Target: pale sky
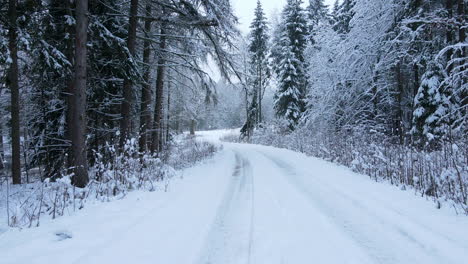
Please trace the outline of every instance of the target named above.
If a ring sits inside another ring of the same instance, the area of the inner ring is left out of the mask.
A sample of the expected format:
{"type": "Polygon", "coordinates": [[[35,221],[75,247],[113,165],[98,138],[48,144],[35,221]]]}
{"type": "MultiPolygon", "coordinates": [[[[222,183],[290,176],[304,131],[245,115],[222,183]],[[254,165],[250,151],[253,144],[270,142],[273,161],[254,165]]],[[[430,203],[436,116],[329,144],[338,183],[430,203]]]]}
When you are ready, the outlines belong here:
{"type": "MultiPolygon", "coordinates": [[[[249,32],[249,28],[250,24],[253,19],[254,15],[254,8],[255,10],[257,0],[231,0],[236,15],[239,19],[240,24],[239,26],[243,33],[246,34],[249,32]]],[[[262,5],[265,13],[270,21],[272,15],[275,13],[279,14],[287,1],[288,0],[261,0],[262,5]]],[[[325,4],[331,8],[336,0],[324,0],[325,4]]],[[[304,0],[304,4],[308,4],[309,0],[304,0]]]]}

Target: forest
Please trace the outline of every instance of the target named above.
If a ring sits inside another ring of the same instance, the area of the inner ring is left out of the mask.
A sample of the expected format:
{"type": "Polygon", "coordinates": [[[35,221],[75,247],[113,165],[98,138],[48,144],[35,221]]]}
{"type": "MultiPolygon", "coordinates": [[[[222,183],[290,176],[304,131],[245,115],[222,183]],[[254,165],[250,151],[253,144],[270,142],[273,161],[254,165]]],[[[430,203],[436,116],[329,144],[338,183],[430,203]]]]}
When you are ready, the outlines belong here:
{"type": "Polygon", "coordinates": [[[3,183],[20,184],[66,182],[68,191],[75,187],[84,188],[96,183],[109,185],[114,195],[154,177],[141,172],[157,164],[159,170],[170,163],[177,164],[186,152],[193,152],[193,162],[216,152],[216,147],[191,140],[184,151],[175,138],[184,131],[204,130],[241,127],[239,136],[225,137],[230,141],[254,143],[286,148],[347,166],[378,181],[384,180],[404,188],[409,187],[435,200],[449,200],[468,213],[468,154],[467,119],[468,115],[467,5],[465,0],[342,0],[329,7],[321,0],[287,0],[280,12],[269,18],[258,0],[248,35],[238,30],[238,19],[229,0],[75,0],[3,0],[0,4],[0,165],[3,183]],[[211,68],[216,68],[219,78],[213,77],[211,68]],[[145,175],[135,182],[132,174],[145,175]]]}
{"type": "Polygon", "coordinates": [[[0,0],[0,262],[5,264],[44,263],[175,263],[179,264],[282,263],[385,263],[464,264],[468,258],[468,85],[468,0],[0,0]]]}
{"type": "Polygon", "coordinates": [[[262,97],[266,81],[274,86],[274,109],[277,118],[264,124],[261,115],[261,100],[251,99],[247,121],[241,131],[244,138],[251,142],[291,149],[344,165],[369,176],[377,181],[384,180],[406,189],[409,185],[421,194],[438,199],[449,199],[467,209],[468,137],[467,117],[468,105],[468,69],[466,31],[467,25],[467,1],[375,0],[352,0],[336,1],[331,10],[321,0],[311,1],[305,7],[301,1],[288,1],[278,18],[268,24],[263,15],[260,3],[252,27],[250,52],[254,72],[247,81],[254,90],[251,98],[262,97]]]}

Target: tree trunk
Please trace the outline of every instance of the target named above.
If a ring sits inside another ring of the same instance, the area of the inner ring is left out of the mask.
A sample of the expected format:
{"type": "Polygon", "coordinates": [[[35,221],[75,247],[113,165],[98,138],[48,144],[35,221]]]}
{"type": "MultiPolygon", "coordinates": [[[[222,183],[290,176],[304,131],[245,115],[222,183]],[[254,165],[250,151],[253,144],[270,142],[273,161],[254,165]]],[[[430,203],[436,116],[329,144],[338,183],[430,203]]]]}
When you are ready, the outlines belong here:
{"type": "Polygon", "coordinates": [[[166,45],[166,37],[163,35],[165,34],[164,25],[161,25],[160,34],[160,42],[159,47],[160,53],[158,61],[157,73],[156,86],[156,97],[154,113],[154,127],[152,135],[152,139],[151,152],[155,152],[160,150],[161,146],[160,145],[161,123],[162,118],[163,114],[163,99],[164,85],[165,61],[163,53],[165,49],[166,45]]]}
{"type": "Polygon", "coordinates": [[[262,93],[263,87],[262,88],[263,80],[261,64],[262,65],[261,63],[257,63],[259,64],[259,81],[258,102],[258,120],[257,125],[262,122],[262,101],[263,97],[262,93]]]}
{"type": "Polygon", "coordinates": [[[465,19],[465,6],[464,1],[467,1],[465,0],[458,0],[457,10],[458,16],[458,21],[460,25],[459,28],[459,42],[462,43],[464,42],[466,38],[464,25],[465,19]]]}
{"type": "MultiPolygon", "coordinates": [[[[131,122],[131,109],[133,101],[132,81],[128,76],[124,78],[123,89],[123,100],[121,106],[120,138],[120,146],[122,149],[124,145],[129,136],[130,132],[131,122]]],[[[138,0],[131,0],[130,11],[129,26],[128,31],[127,46],[130,53],[131,58],[128,58],[129,60],[134,58],[135,53],[136,49],[136,34],[137,26],[138,4],[138,0]]]]}
{"type": "MultiPolygon", "coordinates": [[[[150,75],[150,65],[149,67],[151,52],[150,41],[149,41],[151,30],[151,20],[146,18],[144,27],[147,35],[144,42],[143,53],[143,67],[145,68],[143,78],[143,82],[141,96],[141,104],[140,125],[139,146],[140,152],[146,152],[147,148],[148,128],[151,128],[152,118],[150,107],[152,98],[151,92],[150,75]]],[[[147,3],[145,17],[150,18],[152,14],[151,3],[147,3]]]]}
{"type": "Polygon", "coordinates": [[[88,8],[88,0],[77,0],[76,5],[76,23],[75,46],[75,70],[74,89],[72,107],[72,119],[71,130],[73,170],[74,174],[72,182],[76,186],[82,188],[86,186],[89,181],[86,150],[86,143],[85,139],[86,133],[86,93],[87,71],[87,32],[88,20],[87,16],[88,8]]]}
{"type": "MultiPolygon", "coordinates": [[[[452,26],[450,25],[448,25],[446,31],[446,40],[447,44],[451,45],[453,41],[453,37],[452,26]]],[[[446,8],[448,15],[448,19],[451,19],[453,16],[453,5],[452,0],[446,0],[446,8]]],[[[452,57],[453,53],[453,52],[450,48],[447,53],[447,61],[450,61],[452,57]]],[[[447,72],[451,72],[453,67],[454,66],[450,65],[447,70],[449,71],[447,72]]]]}
{"type": "MultiPolygon", "coordinates": [[[[3,133],[3,125],[0,119],[0,170],[4,168],[4,161],[3,163],[4,157],[4,150],[3,133]]],[[[0,89],[0,93],[1,95],[1,91],[0,89]]]]}
{"type": "Polygon", "coordinates": [[[403,87],[403,83],[401,71],[401,63],[397,63],[396,67],[397,89],[397,94],[396,92],[397,100],[397,111],[396,126],[397,134],[399,137],[400,144],[404,144],[403,112],[403,92],[404,94],[403,87]]]}
{"type": "Polygon", "coordinates": [[[170,104],[171,86],[171,77],[170,73],[171,73],[169,70],[168,76],[167,83],[168,81],[167,102],[166,119],[166,137],[165,141],[168,142],[170,139],[169,134],[170,128],[169,123],[170,125],[169,119],[170,121],[170,104]]]}
{"type": "Polygon", "coordinates": [[[196,124],[195,119],[191,119],[190,128],[190,135],[195,135],[195,128],[196,124]]]}
{"type": "Polygon", "coordinates": [[[13,184],[21,184],[21,173],[20,150],[20,133],[19,100],[19,91],[18,68],[17,41],[17,0],[9,0],[9,7],[8,11],[9,21],[9,47],[11,63],[7,82],[11,91],[11,123],[12,157],[12,174],[13,184]]]}

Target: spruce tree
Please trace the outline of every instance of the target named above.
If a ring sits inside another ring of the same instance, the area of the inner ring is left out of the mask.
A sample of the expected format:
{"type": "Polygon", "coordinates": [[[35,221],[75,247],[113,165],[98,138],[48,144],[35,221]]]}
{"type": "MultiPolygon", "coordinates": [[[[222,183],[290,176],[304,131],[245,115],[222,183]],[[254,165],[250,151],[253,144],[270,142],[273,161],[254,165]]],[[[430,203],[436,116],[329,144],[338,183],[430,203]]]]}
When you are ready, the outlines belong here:
{"type": "Polygon", "coordinates": [[[263,95],[268,78],[270,74],[268,63],[268,27],[264,11],[259,0],[258,0],[256,9],[255,10],[255,17],[250,27],[251,28],[251,32],[249,36],[249,47],[248,45],[250,60],[250,74],[251,76],[249,85],[252,87],[251,92],[252,96],[249,108],[246,122],[241,131],[244,136],[250,135],[250,133],[258,123],[262,122],[262,101],[263,95]]]}
{"type": "Polygon", "coordinates": [[[279,85],[278,89],[275,95],[275,103],[274,108],[278,117],[283,118],[288,122],[288,126],[292,131],[297,124],[301,116],[302,110],[301,112],[303,94],[301,90],[301,85],[303,85],[303,81],[302,64],[299,59],[294,55],[292,43],[289,43],[283,47],[282,52],[283,58],[280,65],[280,73],[278,77],[279,85]]]}
{"type": "Polygon", "coordinates": [[[309,4],[307,8],[308,26],[309,38],[309,42],[310,40],[311,44],[315,44],[314,35],[316,29],[320,21],[324,21],[324,20],[328,19],[328,7],[324,4],[324,0],[309,0],[309,4]]]}
{"type": "Polygon", "coordinates": [[[304,53],[307,43],[307,37],[308,33],[306,16],[304,10],[301,6],[302,0],[289,0],[283,11],[282,16],[281,37],[278,42],[281,48],[278,49],[276,61],[278,64],[276,71],[279,84],[278,90],[276,94],[275,107],[277,116],[284,117],[289,121],[289,126],[292,130],[301,117],[301,113],[305,111],[305,98],[307,85],[305,74],[305,62],[304,53]]]}
{"type": "Polygon", "coordinates": [[[29,166],[36,166],[44,168],[44,178],[57,179],[66,163],[66,159],[70,146],[70,141],[68,125],[69,119],[67,108],[67,101],[72,97],[70,89],[72,80],[73,46],[73,39],[75,20],[72,11],[72,7],[68,1],[51,0],[43,6],[44,12],[35,12],[28,27],[28,32],[31,38],[30,48],[27,52],[29,57],[34,58],[29,64],[27,70],[32,85],[31,92],[27,95],[31,110],[31,114],[26,117],[29,130],[31,134],[28,148],[32,149],[29,166]]]}
{"type": "Polygon", "coordinates": [[[446,130],[450,124],[449,119],[444,117],[449,113],[450,101],[449,97],[451,92],[449,88],[444,85],[444,74],[440,66],[432,62],[428,65],[428,69],[422,77],[421,83],[414,100],[413,127],[411,131],[417,144],[422,147],[423,146],[435,147],[443,134],[446,134],[446,130]]]}
{"type": "Polygon", "coordinates": [[[335,20],[334,27],[333,25],[334,30],[340,34],[347,34],[351,30],[350,23],[350,22],[353,17],[355,13],[353,9],[355,5],[355,0],[344,0],[341,4],[336,12],[334,20],[335,20]]]}

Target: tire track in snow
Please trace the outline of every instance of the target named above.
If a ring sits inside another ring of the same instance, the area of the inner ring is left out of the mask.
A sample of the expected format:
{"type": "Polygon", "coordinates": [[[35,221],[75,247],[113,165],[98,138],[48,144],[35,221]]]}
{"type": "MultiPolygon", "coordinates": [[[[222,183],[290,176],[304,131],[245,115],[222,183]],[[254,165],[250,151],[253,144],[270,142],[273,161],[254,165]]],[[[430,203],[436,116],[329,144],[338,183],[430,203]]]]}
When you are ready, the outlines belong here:
{"type": "MultiPolygon", "coordinates": [[[[424,256],[424,260],[420,259],[418,260],[427,263],[449,263],[450,254],[441,255],[441,251],[436,245],[427,243],[425,240],[420,240],[408,229],[402,226],[400,222],[396,223],[379,215],[372,209],[350,196],[327,183],[322,181],[316,177],[312,178],[315,181],[314,190],[310,190],[305,183],[300,177],[295,168],[281,159],[259,151],[258,152],[271,161],[280,169],[284,172],[285,178],[298,190],[308,197],[311,202],[325,215],[331,219],[333,223],[353,239],[373,257],[377,263],[405,263],[409,261],[408,256],[414,257],[415,255],[408,252],[408,246],[412,249],[420,252],[419,256],[424,256]],[[373,221],[367,221],[373,225],[364,227],[358,219],[353,219],[351,215],[346,215],[345,207],[357,209],[361,214],[360,220],[369,219],[373,221]],[[373,233],[367,229],[369,228],[385,230],[388,237],[378,237],[383,234],[373,233]],[[337,199],[342,203],[339,207],[334,205],[332,200],[327,202],[327,198],[337,199]],[[407,254],[397,251],[400,249],[407,251],[407,254]],[[390,242],[394,242],[393,246],[390,242]],[[391,247],[398,246],[398,248],[391,247]]],[[[440,238],[448,242],[445,238],[431,232],[425,230],[417,233],[430,237],[437,236],[430,241],[436,241],[440,238]]],[[[420,227],[415,223],[409,223],[413,227],[419,231],[420,227]]],[[[453,247],[458,248],[458,245],[450,243],[453,247]]],[[[408,219],[399,219],[408,222],[408,219]]],[[[379,210],[384,210],[387,208],[379,208],[379,210]]],[[[398,218],[404,218],[401,214],[398,218]]],[[[392,209],[388,211],[395,213],[392,209]]],[[[380,207],[386,206],[383,203],[380,207]]]]}
{"type": "Polygon", "coordinates": [[[250,162],[235,151],[235,164],[231,179],[218,210],[213,224],[207,236],[198,261],[199,264],[216,264],[220,263],[224,264],[235,263],[250,263],[253,244],[253,216],[254,212],[253,203],[253,185],[252,170],[250,162]]]}

